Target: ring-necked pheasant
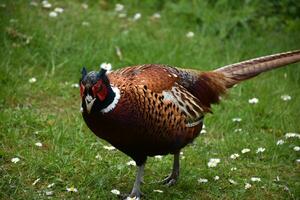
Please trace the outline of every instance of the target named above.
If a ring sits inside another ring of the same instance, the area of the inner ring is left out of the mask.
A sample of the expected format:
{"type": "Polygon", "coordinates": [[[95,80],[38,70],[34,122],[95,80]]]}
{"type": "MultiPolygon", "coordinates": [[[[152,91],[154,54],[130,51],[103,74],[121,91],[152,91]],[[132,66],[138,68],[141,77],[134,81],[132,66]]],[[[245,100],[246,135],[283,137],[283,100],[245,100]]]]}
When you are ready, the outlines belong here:
{"type": "Polygon", "coordinates": [[[89,128],[99,137],[107,141],[133,159],[138,167],[136,179],[130,197],[141,197],[140,185],[147,156],[174,154],[173,172],[162,182],[171,185],[175,183],[179,175],[179,154],[180,150],[195,139],[199,134],[202,128],[204,115],[210,111],[211,104],[218,103],[222,94],[229,88],[241,81],[251,78],[263,72],[282,66],[300,61],[300,50],[257,58],[220,68],[213,71],[203,72],[195,70],[181,69],[165,65],[151,64],[128,67],[107,73],[107,69],[101,68],[99,72],[94,71],[87,73],[86,69],[82,68],[82,77],[80,81],[80,90],[82,102],[82,115],[89,128]]]}

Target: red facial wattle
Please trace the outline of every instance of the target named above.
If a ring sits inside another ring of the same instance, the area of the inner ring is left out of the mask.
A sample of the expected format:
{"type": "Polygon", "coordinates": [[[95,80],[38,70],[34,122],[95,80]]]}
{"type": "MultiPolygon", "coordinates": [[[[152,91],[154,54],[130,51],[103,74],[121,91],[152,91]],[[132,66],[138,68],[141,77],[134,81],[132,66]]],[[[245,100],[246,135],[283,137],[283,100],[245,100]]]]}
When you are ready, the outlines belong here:
{"type": "Polygon", "coordinates": [[[107,92],[108,92],[106,87],[105,84],[103,84],[102,80],[99,80],[92,88],[93,94],[94,96],[98,96],[99,100],[102,101],[106,98],[107,94],[107,92]]]}
{"type": "Polygon", "coordinates": [[[83,97],[85,88],[83,84],[81,82],[80,87],[80,93],[81,99],[83,97]]]}

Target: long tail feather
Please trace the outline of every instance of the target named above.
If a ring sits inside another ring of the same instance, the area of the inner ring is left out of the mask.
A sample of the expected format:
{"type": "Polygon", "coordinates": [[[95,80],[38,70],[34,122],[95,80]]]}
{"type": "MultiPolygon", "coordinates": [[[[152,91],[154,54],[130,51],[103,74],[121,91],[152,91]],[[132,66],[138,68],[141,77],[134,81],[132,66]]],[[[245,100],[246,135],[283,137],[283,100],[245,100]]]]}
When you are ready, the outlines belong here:
{"type": "Polygon", "coordinates": [[[257,58],[225,66],[214,70],[214,72],[218,72],[223,74],[225,76],[226,80],[226,87],[229,88],[238,83],[244,80],[246,80],[255,76],[263,72],[271,70],[282,66],[300,61],[300,50],[297,50],[293,51],[287,52],[266,56],[257,58]]]}

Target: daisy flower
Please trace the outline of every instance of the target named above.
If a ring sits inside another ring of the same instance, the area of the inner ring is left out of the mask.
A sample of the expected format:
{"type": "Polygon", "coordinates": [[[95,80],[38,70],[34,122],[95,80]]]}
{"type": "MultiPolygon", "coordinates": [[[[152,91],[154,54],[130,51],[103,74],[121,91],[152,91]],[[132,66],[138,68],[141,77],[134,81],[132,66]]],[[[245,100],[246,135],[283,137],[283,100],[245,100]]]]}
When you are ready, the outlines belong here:
{"type": "Polygon", "coordinates": [[[260,182],[261,180],[261,178],[257,177],[251,177],[251,181],[254,182],[260,182]]]}
{"type": "Polygon", "coordinates": [[[154,190],[153,191],[153,192],[162,193],[164,192],[161,190],[156,189],[154,190]]]}
{"type": "Polygon", "coordinates": [[[29,83],[34,83],[38,80],[34,77],[30,78],[29,81],[28,79],[29,83]]]}
{"type": "Polygon", "coordinates": [[[111,190],[111,194],[112,193],[116,195],[120,195],[120,191],[116,189],[112,189],[114,190],[111,190]]]}
{"type": "Polygon", "coordinates": [[[232,179],[228,179],[228,180],[231,184],[236,185],[238,183],[232,179]]]}
{"type": "Polygon", "coordinates": [[[194,32],[191,32],[191,31],[187,33],[186,36],[188,38],[193,38],[194,36],[194,32]]]}
{"type": "Polygon", "coordinates": [[[115,150],[115,147],[113,146],[106,146],[106,145],[102,147],[105,149],[111,151],[111,150],[115,150]]]}
{"type": "Polygon", "coordinates": [[[131,165],[134,166],[136,166],[136,165],[135,161],[132,160],[128,162],[125,164],[129,166],[131,165]]]}
{"type": "Polygon", "coordinates": [[[54,11],[52,11],[49,13],[49,17],[54,18],[56,18],[58,15],[58,13],[54,11]]]}
{"type": "Polygon", "coordinates": [[[208,179],[203,178],[199,178],[198,181],[198,183],[207,183],[208,181],[208,179]]]}
{"type": "Polygon", "coordinates": [[[35,146],[40,147],[42,147],[43,146],[41,142],[37,142],[36,141],[35,146]]]}
{"type": "Polygon", "coordinates": [[[64,9],[59,7],[58,7],[53,10],[57,13],[63,13],[64,11],[64,9]]]}
{"type": "Polygon", "coordinates": [[[235,122],[241,122],[243,120],[240,118],[233,118],[232,121],[235,122]]]}
{"type": "Polygon", "coordinates": [[[284,144],[284,140],[278,140],[276,143],[276,145],[280,145],[284,144]]]}
{"type": "Polygon", "coordinates": [[[122,4],[117,3],[115,6],[115,11],[118,12],[122,12],[120,11],[124,10],[124,5],[122,4]]]}
{"type": "Polygon", "coordinates": [[[219,162],[220,164],[220,159],[218,158],[211,158],[208,163],[207,162],[208,167],[213,168],[211,167],[216,167],[219,162]]]}
{"type": "Polygon", "coordinates": [[[136,21],[140,19],[142,15],[140,14],[142,13],[136,13],[133,18],[133,21],[136,21]]]}
{"type": "Polygon", "coordinates": [[[258,98],[251,98],[253,99],[249,99],[248,102],[251,104],[256,104],[260,101],[259,100],[258,98]]]}
{"type": "Polygon", "coordinates": [[[68,187],[66,188],[67,192],[78,192],[77,188],[76,188],[73,186],[72,185],[69,189],[68,187]]]}
{"type": "Polygon", "coordinates": [[[243,149],[242,148],[241,153],[244,154],[250,152],[251,150],[247,148],[243,149]]]}
{"type": "Polygon", "coordinates": [[[298,133],[286,133],[285,136],[285,138],[296,138],[300,139],[300,134],[298,133]]]}
{"type": "Polygon", "coordinates": [[[259,147],[256,151],[256,153],[261,153],[265,151],[265,148],[261,147],[259,147]]]}
{"type": "Polygon", "coordinates": [[[282,95],[281,98],[283,101],[287,101],[291,100],[291,96],[284,94],[286,95],[282,95]]]}
{"type": "Polygon", "coordinates": [[[235,153],[231,155],[230,154],[230,158],[234,160],[239,157],[239,154],[235,153]]]}
{"type": "Polygon", "coordinates": [[[300,151],[300,147],[298,146],[296,146],[292,149],[295,151],[300,151]]]}
{"type": "Polygon", "coordinates": [[[252,185],[248,183],[245,183],[245,188],[246,190],[252,187],[252,185]]]}
{"type": "Polygon", "coordinates": [[[12,157],[11,162],[16,163],[20,161],[20,158],[16,157],[14,158],[13,159],[12,157]]]}

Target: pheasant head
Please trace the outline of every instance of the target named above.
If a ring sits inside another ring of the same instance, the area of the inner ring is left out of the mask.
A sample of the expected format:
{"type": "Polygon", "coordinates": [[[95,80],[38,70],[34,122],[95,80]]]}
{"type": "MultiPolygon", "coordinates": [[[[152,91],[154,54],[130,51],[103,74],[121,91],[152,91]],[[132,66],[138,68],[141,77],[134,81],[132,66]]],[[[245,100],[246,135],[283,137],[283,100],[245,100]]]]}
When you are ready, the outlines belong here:
{"type": "Polygon", "coordinates": [[[82,101],[82,112],[87,112],[88,114],[93,113],[97,111],[101,111],[109,106],[114,100],[116,95],[110,84],[110,82],[106,74],[107,70],[108,69],[102,68],[97,72],[93,71],[89,72],[89,74],[84,66],[82,69],[82,77],[80,80],[80,93],[82,101]]]}

